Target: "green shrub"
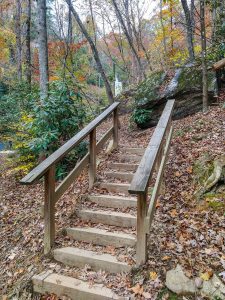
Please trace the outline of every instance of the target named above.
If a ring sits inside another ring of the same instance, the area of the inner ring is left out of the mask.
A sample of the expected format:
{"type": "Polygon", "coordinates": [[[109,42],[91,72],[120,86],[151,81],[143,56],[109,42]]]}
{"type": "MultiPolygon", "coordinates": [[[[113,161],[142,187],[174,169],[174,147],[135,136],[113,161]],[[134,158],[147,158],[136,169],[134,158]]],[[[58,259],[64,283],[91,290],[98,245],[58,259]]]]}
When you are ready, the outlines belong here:
{"type": "Polygon", "coordinates": [[[132,119],[137,125],[141,126],[145,124],[151,120],[151,116],[152,110],[143,109],[139,109],[138,108],[134,109],[134,110],[132,114],[132,119]]]}

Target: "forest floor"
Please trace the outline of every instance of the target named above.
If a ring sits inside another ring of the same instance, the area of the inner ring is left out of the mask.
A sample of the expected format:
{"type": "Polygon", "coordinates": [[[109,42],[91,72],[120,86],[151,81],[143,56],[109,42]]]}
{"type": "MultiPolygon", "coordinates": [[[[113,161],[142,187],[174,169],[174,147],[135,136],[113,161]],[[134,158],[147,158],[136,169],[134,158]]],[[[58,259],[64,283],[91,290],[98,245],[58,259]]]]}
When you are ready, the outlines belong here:
{"type": "MultiPolygon", "coordinates": [[[[129,274],[113,276],[103,272],[92,272],[88,267],[81,271],[73,270],[76,277],[92,282],[102,282],[121,295],[133,294],[138,299],[179,299],[169,293],[165,286],[165,276],[167,271],[180,264],[189,278],[203,274],[217,274],[225,271],[225,202],[223,197],[201,200],[197,200],[194,194],[199,187],[199,180],[208,162],[224,153],[225,145],[225,109],[213,108],[206,114],[199,113],[181,120],[174,121],[174,132],[171,150],[165,173],[166,187],[165,194],[158,199],[156,212],[148,243],[148,261],[143,267],[129,274]]],[[[60,273],[62,266],[43,255],[43,221],[40,208],[43,201],[43,186],[42,182],[32,186],[24,186],[20,185],[5,157],[0,157],[0,230],[1,234],[0,255],[0,294],[5,299],[39,299],[32,295],[32,288],[30,280],[32,276],[48,268],[60,273]]],[[[57,205],[56,212],[57,235],[56,246],[62,243],[64,229],[71,221],[75,206],[81,195],[87,193],[88,181],[87,172],[83,172],[77,181],[62,198],[57,205]]],[[[124,144],[133,143],[143,148],[147,146],[153,129],[141,130],[131,128],[128,115],[120,117],[121,128],[120,137],[124,144]]],[[[52,295],[47,299],[58,299],[52,295]]],[[[64,273],[71,273],[65,267],[64,273]]],[[[108,127],[109,121],[104,125],[108,127]]],[[[112,248],[107,250],[112,252],[112,248]]],[[[104,157],[102,159],[104,165],[104,157]]]]}

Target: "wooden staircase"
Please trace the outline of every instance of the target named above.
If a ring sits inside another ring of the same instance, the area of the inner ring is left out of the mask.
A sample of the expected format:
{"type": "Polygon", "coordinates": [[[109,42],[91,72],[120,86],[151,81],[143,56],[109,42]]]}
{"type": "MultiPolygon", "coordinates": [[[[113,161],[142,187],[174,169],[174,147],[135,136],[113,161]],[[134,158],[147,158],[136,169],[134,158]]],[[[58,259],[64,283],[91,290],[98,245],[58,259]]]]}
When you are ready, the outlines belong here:
{"type": "MultiPolygon", "coordinates": [[[[84,197],[81,204],[83,208],[76,210],[76,216],[82,221],[87,222],[88,227],[81,227],[77,226],[66,229],[67,235],[76,241],[91,243],[94,245],[111,246],[116,248],[127,247],[135,247],[136,243],[136,234],[133,232],[136,227],[136,215],[137,199],[128,195],[128,188],[137,165],[133,163],[135,156],[135,161],[140,161],[139,149],[122,147],[124,148],[119,148],[119,157],[122,152],[126,159],[126,163],[120,163],[109,161],[107,170],[103,173],[103,177],[108,179],[106,182],[96,182],[95,186],[98,186],[98,194],[93,188],[88,196],[84,197]],[[124,228],[130,228],[133,233],[126,233],[121,230],[124,228]],[[125,209],[132,210],[133,214],[120,212],[125,209]],[[104,224],[104,229],[98,228],[99,223],[104,224]],[[113,182],[116,180],[123,180],[123,183],[113,182]]],[[[41,293],[55,293],[59,296],[66,295],[73,299],[112,299],[120,299],[107,288],[102,289],[97,287],[90,289],[89,284],[73,278],[64,276],[48,272],[33,277],[33,283],[34,291],[41,293]],[[74,286],[73,282],[78,282],[78,285],[74,286]],[[70,282],[73,287],[68,287],[70,282]]],[[[133,265],[118,260],[117,257],[109,254],[100,254],[96,252],[73,247],[66,247],[53,250],[53,255],[55,260],[68,266],[83,268],[88,264],[93,271],[103,270],[109,273],[113,273],[130,272],[133,265]]]]}
{"type": "MultiPolygon", "coordinates": [[[[32,184],[44,175],[45,181],[45,204],[44,208],[45,214],[44,221],[45,225],[44,250],[46,254],[52,253],[55,260],[67,267],[83,268],[88,264],[93,271],[101,270],[112,273],[130,272],[132,268],[145,263],[147,256],[147,237],[154,213],[155,204],[160,187],[167,155],[172,134],[171,119],[174,101],[170,100],[167,104],[146,150],[128,146],[118,146],[118,103],[113,104],[75,136],[22,179],[21,184],[32,184]],[[76,242],[76,247],[70,247],[54,248],[55,230],[55,204],[62,195],[87,166],[89,166],[89,194],[82,197],[81,203],[76,208],[76,223],[65,230],[68,237],[76,242]],[[89,152],[60,184],[56,189],[55,185],[55,164],[87,136],[90,138],[89,152]],[[113,137],[112,150],[116,149],[107,159],[107,166],[101,176],[97,176],[96,155],[111,136],[113,137]],[[85,243],[100,246],[126,250],[131,248],[132,259],[118,259],[116,252],[112,254],[95,251],[93,246],[92,251],[81,246],[85,243]],[[96,127],[108,117],[113,112],[113,126],[97,142],[96,133],[96,127]],[[148,209],[149,185],[155,170],[157,175],[148,209]]],[[[112,299],[130,299],[125,297],[119,297],[110,289],[100,284],[94,284],[90,286],[88,282],[59,274],[47,270],[42,273],[34,276],[32,280],[34,291],[41,294],[53,293],[60,297],[64,296],[78,300],[83,299],[87,300],[112,299]]]]}

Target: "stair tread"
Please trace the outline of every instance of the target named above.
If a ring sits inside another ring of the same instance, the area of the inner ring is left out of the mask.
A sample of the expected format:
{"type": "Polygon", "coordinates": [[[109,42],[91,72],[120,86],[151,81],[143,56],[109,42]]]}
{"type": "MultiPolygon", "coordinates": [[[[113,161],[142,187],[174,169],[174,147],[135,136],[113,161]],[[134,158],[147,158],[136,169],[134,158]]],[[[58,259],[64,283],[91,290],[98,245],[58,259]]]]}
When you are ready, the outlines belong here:
{"type": "Polygon", "coordinates": [[[107,253],[99,254],[96,252],[88,250],[72,247],[66,247],[62,248],[56,249],[52,252],[54,253],[54,257],[56,260],[61,262],[67,265],[74,266],[83,267],[88,264],[89,265],[94,269],[97,270],[103,269],[111,273],[128,272],[131,270],[132,266],[127,264],[128,263],[124,262],[118,261],[116,257],[112,255],[107,253]]]}
{"type": "Polygon", "coordinates": [[[136,242],[136,238],[134,235],[126,233],[120,232],[111,232],[104,229],[101,229],[93,227],[76,227],[74,228],[67,228],[67,234],[77,240],[86,242],[90,242],[94,244],[103,245],[111,245],[116,247],[133,246],[134,246],[136,242]]]}
{"type": "Polygon", "coordinates": [[[99,206],[101,207],[116,208],[136,208],[137,206],[137,201],[136,197],[131,197],[129,196],[125,197],[113,195],[104,194],[100,194],[98,195],[89,195],[88,197],[89,201],[93,202],[99,206]]]}
{"type": "Polygon", "coordinates": [[[34,276],[32,279],[34,290],[35,292],[43,294],[48,293],[54,293],[59,297],[66,296],[73,300],[102,300],[113,299],[122,300],[127,298],[120,297],[116,295],[113,291],[105,287],[101,284],[97,284],[95,283],[91,285],[86,281],[84,281],[67,276],[54,273],[46,271],[34,276]]]}
{"type": "Polygon", "coordinates": [[[108,215],[112,215],[124,217],[130,217],[136,219],[136,217],[128,213],[118,212],[111,211],[97,210],[86,209],[82,209],[78,211],[78,213],[85,212],[86,212],[94,214],[108,215]]]}

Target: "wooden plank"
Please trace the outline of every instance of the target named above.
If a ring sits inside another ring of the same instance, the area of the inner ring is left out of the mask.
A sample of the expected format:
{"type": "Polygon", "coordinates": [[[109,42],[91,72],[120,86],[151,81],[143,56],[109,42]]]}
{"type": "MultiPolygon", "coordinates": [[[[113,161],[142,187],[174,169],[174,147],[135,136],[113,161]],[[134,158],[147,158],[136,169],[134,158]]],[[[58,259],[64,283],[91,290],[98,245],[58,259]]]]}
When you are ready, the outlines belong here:
{"type": "Polygon", "coordinates": [[[81,173],[87,166],[89,162],[89,152],[88,154],[83,157],[83,158],[75,167],[60,184],[56,189],[55,196],[55,202],[58,201],[58,200],[65,192],[74,181],[81,173]]]}
{"type": "Polygon", "coordinates": [[[136,265],[139,266],[145,263],[146,262],[147,254],[147,237],[145,229],[146,209],[147,196],[146,193],[143,193],[138,195],[137,204],[137,239],[136,258],[136,265]]]}
{"type": "Polygon", "coordinates": [[[35,168],[20,181],[21,184],[31,184],[35,181],[42,177],[47,170],[53,165],[55,164],[77,145],[95,128],[103,121],[118,107],[119,103],[120,102],[115,102],[109,107],[101,114],[91,122],[84,128],[72,138],[56,151],[35,168]]]}
{"type": "Polygon", "coordinates": [[[149,233],[150,228],[152,223],[155,210],[155,208],[156,200],[157,200],[160,189],[161,183],[162,183],[163,173],[166,163],[166,162],[169,152],[171,137],[172,139],[173,128],[171,127],[168,138],[166,143],[164,155],[163,156],[159,168],[156,180],[152,194],[148,210],[147,214],[145,228],[146,226],[146,233],[149,233]]]}
{"type": "MultiPolygon", "coordinates": [[[[84,156],[84,157],[75,167],[67,176],[56,189],[55,201],[59,201],[58,200],[64,193],[74,181],[81,173],[88,164],[89,162],[89,153],[84,156]]],[[[112,134],[113,130],[112,126],[98,142],[96,146],[96,152],[99,152],[104,144],[109,139],[112,134]]]]}
{"type": "Polygon", "coordinates": [[[149,179],[151,178],[155,165],[158,155],[163,144],[163,141],[167,131],[168,126],[169,126],[175,100],[169,100],[167,103],[156,128],[151,139],[149,144],[142,158],[139,166],[134,176],[129,189],[129,193],[134,194],[140,194],[146,192],[148,187],[149,179]]]}
{"type": "Polygon", "coordinates": [[[89,188],[92,188],[94,183],[96,179],[96,128],[90,133],[90,137],[89,154],[90,152],[89,159],[89,188]]]}
{"type": "Polygon", "coordinates": [[[49,253],[54,242],[55,236],[55,199],[54,201],[55,193],[55,166],[51,166],[51,168],[49,169],[45,175],[45,192],[44,213],[44,253],[47,254],[49,253]]]}
{"type": "Polygon", "coordinates": [[[118,123],[119,125],[118,118],[119,118],[118,113],[118,108],[116,108],[113,113],[113,149],[116,149],[118,146],[118,125],[119,127],[118,123]]]}

